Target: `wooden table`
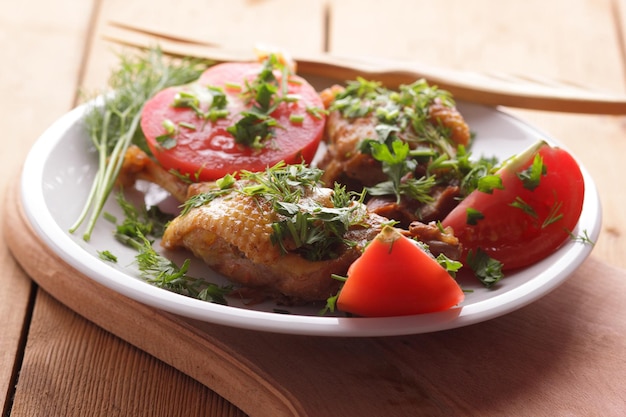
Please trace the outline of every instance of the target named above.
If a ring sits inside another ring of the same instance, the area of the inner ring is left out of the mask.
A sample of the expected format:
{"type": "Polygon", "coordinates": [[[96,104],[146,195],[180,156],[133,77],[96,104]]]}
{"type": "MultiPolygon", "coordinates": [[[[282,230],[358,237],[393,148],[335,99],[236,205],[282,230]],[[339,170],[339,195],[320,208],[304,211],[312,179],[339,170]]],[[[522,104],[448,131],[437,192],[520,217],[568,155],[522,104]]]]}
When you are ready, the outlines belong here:
{"type": "MultiPolygon", "coordinates": [[[[414,60],[463,69],[524,73],[562,79],[617,92],[625,92],[625,48],[626,0],[533,0],[502,2],[483,0],[385,0],[316,0],[298,2],[287,0],[179,1],[151,0],[24,0],[4,3],[0,17],[2,147],[0,168],[5,200],[10,205],[18,171],[32,143],[48,125],[79,102],[82,93],[102,88],[116,59],[114,46],[102,40],[100,32],[110,19],[208,39],[229,47],[246,48],[260,40],[304,52],[330,51],[337,54],[414,60]]],[[[441,376],[435,380],[397,379],[397,391],[415,389],[413,415],[622,416],[626,411],[626,319],[622,308],[626,294],[626,216],[622,166],[626,152],[625,117],[566,114],[510,109],[514,113],[551,133],[574,151],[595,178],[603,203],[603,229],[592,255],[570,281],[543,299],[513,314],[469,328],[401,339],[401,344],[423,360],[423,372],[441,376]],[[446,346],[435,366],[427,349],[446,346]],[[463,351],[479,352],[475,357],[464,357],[463,351]],[[405,385],[402,381],[420,381],[419,386],[405,385]]],[[[76,314],[30,280],[3,242],[0,246],[1,281],[0,288],[0,406],[3,416],[114,416],[121,415],[180,416],[239,416],[245,413],[191,377],[76,314]]],[[[379,342],[363,340],[361,346],[384,346],[379,342]]]]}

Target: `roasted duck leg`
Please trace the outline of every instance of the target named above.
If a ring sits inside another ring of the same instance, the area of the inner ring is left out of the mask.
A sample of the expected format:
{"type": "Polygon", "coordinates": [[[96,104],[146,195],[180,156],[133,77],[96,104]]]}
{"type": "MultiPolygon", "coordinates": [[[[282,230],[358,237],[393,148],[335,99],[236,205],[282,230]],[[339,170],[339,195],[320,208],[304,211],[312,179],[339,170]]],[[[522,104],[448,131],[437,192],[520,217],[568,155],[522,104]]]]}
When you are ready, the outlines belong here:
{"type": "Polygon", "coordinates": [[[216,183],[185,184],[177,177],[165,171],[137,148],[132,148],[127,154],[122,179],[127,186],[136,178],[156,182],[181,201],[188,203],[205,199],[204,203],[189,207],[169,224],[160,243],[169,250],[187,249],[213,269],[246,289],[246,295],[256,298],[269,297],[286,304],[323,300],[336,293],[340,283],[332,278],[332,274],[345,275],[350,264],[359,256],[364,245],[376,235],[387,219],[367,211],[362,203],[353,200],[345,207],[337,207],[333,198],[336,191],[310,182],[298,184],[298,179],[290,179],[290,192],[299,196],[292,202],[297,209],[308,213],[306,230],[299,224],[292,224],[302,233],[318,237],[309,231],[329,220],[313,217],[317,213],[329,213],[336,216],[346,216],[347,225],[342,236],[320,237],[333,240],[326,253],[313,261],[293,239],[292,234],[277,242],[275,230],[281,223],[286,230],[291,226],[292,218],[275,210],[285,201],[277,201],[263,193],[251,194],[250,189],[259,190],[260,183],[278,181],[260,174],[258,180],[237,180],[228,189],[220,189],[216,183]]]}

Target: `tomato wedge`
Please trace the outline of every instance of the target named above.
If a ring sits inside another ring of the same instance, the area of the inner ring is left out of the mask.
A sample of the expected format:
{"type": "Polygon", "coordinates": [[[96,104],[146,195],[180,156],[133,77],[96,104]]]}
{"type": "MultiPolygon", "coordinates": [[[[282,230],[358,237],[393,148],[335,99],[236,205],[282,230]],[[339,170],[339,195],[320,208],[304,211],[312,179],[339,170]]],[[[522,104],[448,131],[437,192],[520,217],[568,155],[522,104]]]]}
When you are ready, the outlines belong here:
{"type": "Polygon", "coordinates": [[[469,251],[481,249],[491,257],[501,262],[503,271],[527,266],[541,260],[555,251],[570,237],[582,211],[585,187],[582,173],[579,166],[572,156],[562,148],[552,147],[543,141],[539,141],[504,165],[496,174],[501,178],[501,189],[493,189],[492,193],[476,190],[471,193],[441,222],[444,227],[451,227],[463,246],[465,257],[469,251]]]}
{"type": "Polygon", "coordinates": [[[361,316],[376,317],[412,315],[447,310],[464,300],[464,293],[456,282],[439,263],[410,239],[404,236],[397,230],[390,226],[384,226],[382,230],[366,248],[361,256],[348,268],[348,277],[339,294],[336,305],[339,310],[361,316]]]}
{"type": "MultiPolygon", "coordinates": [[[[243,118],[242,112],[249,112],[256,102],[243,97],[247,83],[253,83],[263,68],[263,63],[222,63],[207,69],[197,81],[187,85],[168,88],[158,93],[145,104],[142,114],[141,126],[149,147],[161,165],[167,169],[173,169],[197,181],[208,181],[220,178],[227,174],[243,170],[260,171],[281,161],[292,163],[311,163],[323,134],[325,119],[324,113],[315,111],[324,107],[317,92],[307,81],[296,75],[289,75],[286,85],[286,95],[292,100],[284,100],[269,114],[276,122],[271,135],[262,148],[249,146],[239,143],[227,129],[243,118]],[[216,91],[225,99],[225,105],[210,114],[210,109],[216,102],[216,91]],[[182,95],[195,102],[196,107],[175,105],[182,95]]],[[[274,73],[278,84],[282,83],[282,75],[277,69],[274,73]]]]}

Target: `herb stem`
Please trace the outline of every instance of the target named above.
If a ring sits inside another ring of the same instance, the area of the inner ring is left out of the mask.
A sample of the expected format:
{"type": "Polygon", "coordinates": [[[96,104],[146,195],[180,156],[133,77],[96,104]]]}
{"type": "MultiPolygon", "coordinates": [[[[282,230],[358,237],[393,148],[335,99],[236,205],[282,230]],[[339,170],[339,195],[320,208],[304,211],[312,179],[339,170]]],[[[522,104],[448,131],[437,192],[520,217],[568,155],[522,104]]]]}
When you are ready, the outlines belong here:
{"type": "Polygon", "coordinates": [[[84,206],[76,221],[70,228],[70,233],[74,233],[83,223],[87,222],[83,236],[84,241],[89,241],[108,198],[114,187],[123,164],[125,155],[131,143],[137,140],[143,140],[139,127],[143,108],[147,100],[166,87],[185,84],[195,80],[207,68],[207,62],[185,59],[179,62],[166,62],[160,49],[154,48],[145,52],[145,56],[130,57],[122,56],[120,69],[112,74],[110,84],[115,93],[103,96],[103,106],[92,106],[85,118],[91,140],[98,153],[98,168],[84,206]]]}
{"type": "MultiPolygon", "coordinates": [[[[129,129],[120,139],[116,144],[110,156],[109,161],[101,161],[100,171],[102,169],[102,174],[96,177],[96,186],[97,192],[95,198],[91,204],[93,208],[90,219],[87,224],[86,232],[84,233],[83,238],[88,241],[95,227],[97,221],[112,190],[123,164],[125,154],[139,125],[141,110],[139,110],[132,119],[129,129]]],[[[100,152],[102,158],[106,152],[100,152]]]]}

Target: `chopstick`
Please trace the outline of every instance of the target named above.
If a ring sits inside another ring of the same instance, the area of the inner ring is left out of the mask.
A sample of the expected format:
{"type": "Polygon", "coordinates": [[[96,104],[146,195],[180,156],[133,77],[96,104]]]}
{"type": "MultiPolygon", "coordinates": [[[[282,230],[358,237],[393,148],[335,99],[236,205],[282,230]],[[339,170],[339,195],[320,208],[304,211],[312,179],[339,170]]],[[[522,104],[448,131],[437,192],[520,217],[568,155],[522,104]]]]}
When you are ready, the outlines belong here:
{"type": "MultiPolygon", "coordinates": [[[[293,58],[297,64],[298,73],[302,75],[329,77],[339,82],[360,77],[381,82],[389,88],[396,88],[402,84],[408,84],[422,78],[442,89],[450,91],[456,99],[491,106],[501,106],[548,111],[591,114],[626,115],[626,95],[600,92],[552,80],[539,79],[530,76],[520,77],[509,74],[489,74],[454,70],[428,66],[415,62],[357,57],[340,57],[329,54],[321,53],[314,55],[302,55],[294,54],[293,58]]],[[[218,44],[118,22],[109,22],[101,36],[106,40],[117,44],[143,49],[158,46],[166,54],[181,57],[194,57],[208,59],[216,62],[237,61],[249,61],[257,59],[252,50],[244,51],[222,47],[218,44]]]]}

